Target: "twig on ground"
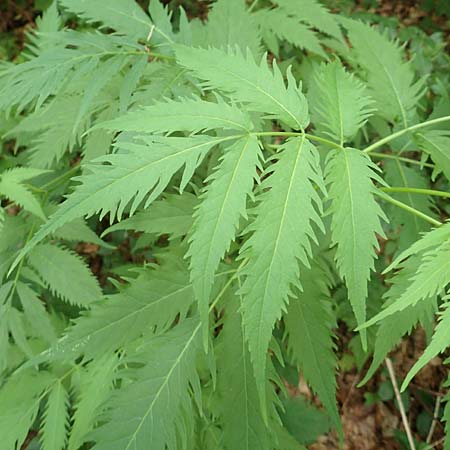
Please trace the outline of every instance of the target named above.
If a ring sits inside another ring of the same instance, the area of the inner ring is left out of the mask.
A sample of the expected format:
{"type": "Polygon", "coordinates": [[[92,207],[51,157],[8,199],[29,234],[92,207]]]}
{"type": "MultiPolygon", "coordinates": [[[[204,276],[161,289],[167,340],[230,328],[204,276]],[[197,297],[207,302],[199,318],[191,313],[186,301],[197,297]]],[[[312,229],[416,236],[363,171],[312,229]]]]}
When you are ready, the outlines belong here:
{"type": "Polygon", "coordinates": [[[398,387],[394,369],[391,361],[389,358],[385,358],[385,363],[387,367],[396,398],[398,403],[401,416],[403,424],[405,429],[409,444],[411,450],[416,450],[414,440],[408,420],[401,397],[398,387]]]}
{"type": "Polygon", "coordinates": [[[359,375],[356,375],[348,392],[342,405],[342,411],[345,411],[346,408],[350,398],[357,384],[360,380],[360,379],[359,375]]]}
{"type": "Polygon", "coordinates": [[[436,399],[435,405],[432,422],[426,440],[427,445],[431,442],[435,429],[438,418],[441,400],[441,396],[437,396],[436,399]]]}
{"type": "Polygon", "coordinates": [[[445,441],[445,437],[443,437],[423,449],[424,450],[431,450],[435,448],[439,445],[445,441]]]}

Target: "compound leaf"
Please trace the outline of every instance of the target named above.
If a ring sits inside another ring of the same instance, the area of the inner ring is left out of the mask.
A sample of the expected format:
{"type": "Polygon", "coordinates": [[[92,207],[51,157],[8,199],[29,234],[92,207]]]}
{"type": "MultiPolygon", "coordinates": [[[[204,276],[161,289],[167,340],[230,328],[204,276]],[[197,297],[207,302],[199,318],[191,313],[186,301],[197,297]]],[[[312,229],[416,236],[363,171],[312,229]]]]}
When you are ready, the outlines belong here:
{"type": "MultiPolygon", "coordinates": [[[[377,168],[366,155],[356,149],[347,148],[331,152],[327,162],[326,173],[326,181],[329,186],[329,196],[331,200],[331,222],[332,242],[336,247],[336,263],[340,274],[345,281],[348,291],[348,296],[359,325],[365,322],[366,314],[367,283],[370,277],[370,273],[374,268],[374,261],[376,257],[376,251],[379,247],[377,234],[383,238],[384,234],[381,224],[380,219],[388,220],[373,196],[376,191],[374,180],[383,183],[377,172],[377,168]]],[[[363,346],[367,344],[364,330],[361,334],[363,346]]]]}
{"type": "Polygon", "coordinates": [[[315,73],[308,95],[313,121],[319,129],[324,131],[335,140],[341,144],[350,141],[364,124],[373,112],[371,106],[373,102],[366,92],[365,86],[352,75],[346,71],[338,61],[328,64],[322,64],[315,73]]]}
{"type": "Polygon", "coordinates": [[[49,289],[64,300],[72,304],[82,306],[87,306],[102,297],[102,292],[99,286],[98,282],[84,262],[77,254],[61,247],[46,243],[36,246],[28,256],[29,263],[36,271],[49,289]]]}
{"type": "Polygon", "coordinates": [[[303,129],[308,125],[309,119],[307,103],[305,98],[290,72],[287,73],[288,84],[287,88],[281,73],[274,61],[272,69],[268,66],[265,55],[258,64],[249,52],[244,56],[240,50],[230,48],[226,51],[213,48],[207,50],[182,46],[176,46],[176,52],[177,61],[183,66],[194,72],[196,76],[204,80],[204,85],[209,89],[219,89],[228,94],[236,101],[247,103],[250,109],[259,112],[264,113],[267,118],[280,120],[294,129],[303,129]]]}
{"type": "Polygon", "coordinates": [[[278,163],[270,165],[261,187],[264,192],[260,197],[256,212],[256,218],[249,228],[252,234],[241,250],[242,257],[248,257],[249,261],[243,270],[244,282],[240,292],[244,298],[242,306],[243,322],[264,411],[266,407],[265,402],[266,356],[274,325],[285,309],[294,286],[300,287],[299,274],[299,261],[308,266],[308,259],[311,255],[311,240],[316,241],[314,225],[323,230],[320,214],[322,205],[320,195],[316,189],[325,190],[319,164],[319,158],[315,148],[305,137],[298,137],[287,141],[282,147],[280,154],[273,157],[278,163]]]}
{"type": "Polygon", "coordinates": [[[301,370],[306,380],[317,394],[332,419],[335,427],[342,433],[341,424],[336,403],[336,385],[335,374],[337,359],[335,355],[332,329],[334,322],[329,302],[330,296],[330,278],[327,272],[316,262],[310,269],[303,270],[300,277],[303,291],[296,290],[296,295],[290,300],[284,320],[288,339],[288,350],[293,360],[301,370]]]}
{"type": "MultiPolygon", "coordinates": [[[[133,371],[132,380],[117,391],[107,403],[103,424],[92,433],[92,438],[96,443],[92,450],[120,450],[129,449],[138,450],[176,448],[178,439],[182,440],[183,430],[192,419],[192,406],[188,386],[198,384],[198,375],[196,371],[196,357],[201,347],[200,325],[197,319],[188,319],[167,333],[149,339],[137,353],[129,357],[128,364],[139,364],[143,366],[133,371]]],[[[127,379],[130,375],[125,371],[127,379]]]]}
{"type": "Polygon", "coordinates": [[[190,258],[191,279],[196,297],[199,303],[200,316],[203,323],[207,323],[210,293],[214,280],[214,275],[225,252],[229,249],[230,243],[234,239],[239,220],[242,216],[246,217],[246,208],[247,198],[251,195],[257,174],[257,169],[261,154],[258,141],[255,136],[248,136],[238,141],[230,147],[226,148],[219,166],[208,179],[209,183],[202,196],[202,200],[194,215],[195,219],[193,230],[190,237],[190,246],[187,254],[190,258]]]}
{"type": "Polygon", "coordinates": [[[43,422],[41,425],[41,441],[43,450],[64,450],[67,437],[68,415],[68,393],[61,380],[55,380],[47,397],[46,406],[43,417],[43,422]]]}

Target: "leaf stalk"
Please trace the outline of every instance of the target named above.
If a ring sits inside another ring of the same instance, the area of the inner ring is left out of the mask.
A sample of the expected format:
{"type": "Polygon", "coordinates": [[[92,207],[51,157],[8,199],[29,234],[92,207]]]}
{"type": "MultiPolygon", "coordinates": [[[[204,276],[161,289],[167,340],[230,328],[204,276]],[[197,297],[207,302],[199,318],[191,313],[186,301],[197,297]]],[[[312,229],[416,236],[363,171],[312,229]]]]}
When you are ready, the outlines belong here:
{"type": "Polygon", "coordinates": [[[422,128],[434,125],[443,122],[450,120],[450,115],[430,120],[408,127],[389,135],[382,139],[372,144],[363,150],[364,153],[369,153],[376,149],[393,140],[409,132],[422,128]]]}
{"type": "Polygon", "coordinates": [[[380,190],[374,192],[377,196],[386,201],[410,213],[419,217],[435,226],[439,226],[443,224],[439,221],[404,203],[393,198],[382,191],[380,190]]]}

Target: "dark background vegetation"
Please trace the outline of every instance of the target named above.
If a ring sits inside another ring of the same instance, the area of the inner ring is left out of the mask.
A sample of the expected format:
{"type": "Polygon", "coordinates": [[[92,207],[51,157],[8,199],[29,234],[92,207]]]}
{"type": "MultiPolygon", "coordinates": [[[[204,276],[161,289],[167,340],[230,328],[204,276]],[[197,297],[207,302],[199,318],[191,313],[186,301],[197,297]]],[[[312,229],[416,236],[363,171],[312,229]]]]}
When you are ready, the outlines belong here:
{"type": "MultiPolygon", "coordinates": [[[[364,370],[358,370],[358,359],[347,346],[351,336],[345,325],[341,324],[338,330],[340,346],[340,369],[338,379],[338,398],[346,439],[345,450],[400,450],[409,448],[402,425],[392,386],[386,368],[381,368],[370,383],[361,389],[356,388],[364,370]]],[[[331,10],[370,20],[390,29],[403,41],[409,41],[410,47],[421,48],[425,56],[433,59],[433,42],[445,42],[447,53],[450,47],[450,0],[322,0],[331,10]]],[[[444,381],[447,377],[447,370],[443,364],[444,357],[436,357],[415,379],[403,396],[403,400],[411,426],[418,440],[417,450],[443,449],[444,424],[435,418],[441,418],[445,392],[444,381]]],[[[0,0],[0,59],[21,60],[20,51],[24,48],[26,31],[32,27],[37,16],[50,4],[51,0],[0,0]]],[[[328,427],[327,418],[319,415],[314,422],[302,420],[302,412],[309,407],[300,400],[305,396],[314,401],[313,395],[305,383],[286,371],[285,380],[292,397],[291,425],[293,434],[301,433],[304,439],[305,432],[315,443],[310,446],[310,450],[338,449],[335,436],[327,433],[328,427]]],[[[401,380],[412,366],[426,346],[426,335],[420,328],[407,338],[391,356],[398,379],[401,380]]],[[[207,17],[209,0],[162,0],[172,8],[182,4],[190,17],[207,17]]],[[[79,246],[79,252],[90,258],[92,268],[101,279],[102,264],[95,245],[79,246]]],[[[143,5],[148,1],[140,0],[143,5]]]]}
{"type": "MultiPolygon", "coordinates": [[[[343,12],[352,12],[352,16],[355,14],[376,16],[383,21],[397,22],[402,27],[417,26],[429,34],[437,31],[446,33],[448,39],[450,19],[450,0],[325,0],[321,2],[325,4],[332,10],[343,12]]],[[[0,0],[0,58],[11,57],[18,54],[23,45],[24,39],[24,31],[33,24],[36,17],[50,4],[52,0],[0,0]]],[[[181,4],[191,17],[206,17],[208,10],[208,6],[213,0],[162,0],[163,4],[168,4],[171,9],[181,4]]],[[[149,0],[138,0],[138,3],[145,5],[149,0]]]]}

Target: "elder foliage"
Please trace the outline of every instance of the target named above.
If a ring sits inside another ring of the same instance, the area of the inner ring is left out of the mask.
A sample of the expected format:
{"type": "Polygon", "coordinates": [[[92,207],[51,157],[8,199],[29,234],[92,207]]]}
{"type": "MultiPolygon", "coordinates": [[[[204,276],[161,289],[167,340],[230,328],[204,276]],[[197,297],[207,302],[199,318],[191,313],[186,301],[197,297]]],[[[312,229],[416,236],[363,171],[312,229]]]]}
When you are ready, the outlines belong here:
{"type": "Polygon", "coordinates": [[[0,228],[0,432],[2,450],[20,449],[31,429],[38,429],[41,450],[162,450],[166,449],[281,450],[305,448],[284,427],[282,365],[296,368],[318,396],[338,433],[342,434],[335,394],[337,295],[354,312],[347,322],[360,331],[352,343],[374,357],[366,381],[392,348],[419,323],[428,327],[439,317],[431,342],[404,382],[404,387],[427,362],[450,345],[450,312],[446,289],[450,281],[450,226],[438,214],[435,199],[449,197],[450,161],[450,103],[435,79],[418,73],[404,46],[378,27],[329,12],[318,0],[273,0],[270,5],[249,8],[243,0],[216,0],[206,21],[189,20],[181,8],[174,17],[156,0],[151,1],[147,12],[132,0],[58,0],[45,12],[28,41],[21,64],[3,63],[0,67],[0,116],[9,124],[3,139],[15,139],[19,151],[2,153],[0,228]],[[110,279],[99,282],[74,246],[81,241],[96,245],[110,279]],[[131,257],[120,258],[119,243],[129,242],[131,257]],[[64,25],[74,14],[80,25],[74,30],[64,25]],[[410,157],[419,150],[421,160],[410,157]]]}

